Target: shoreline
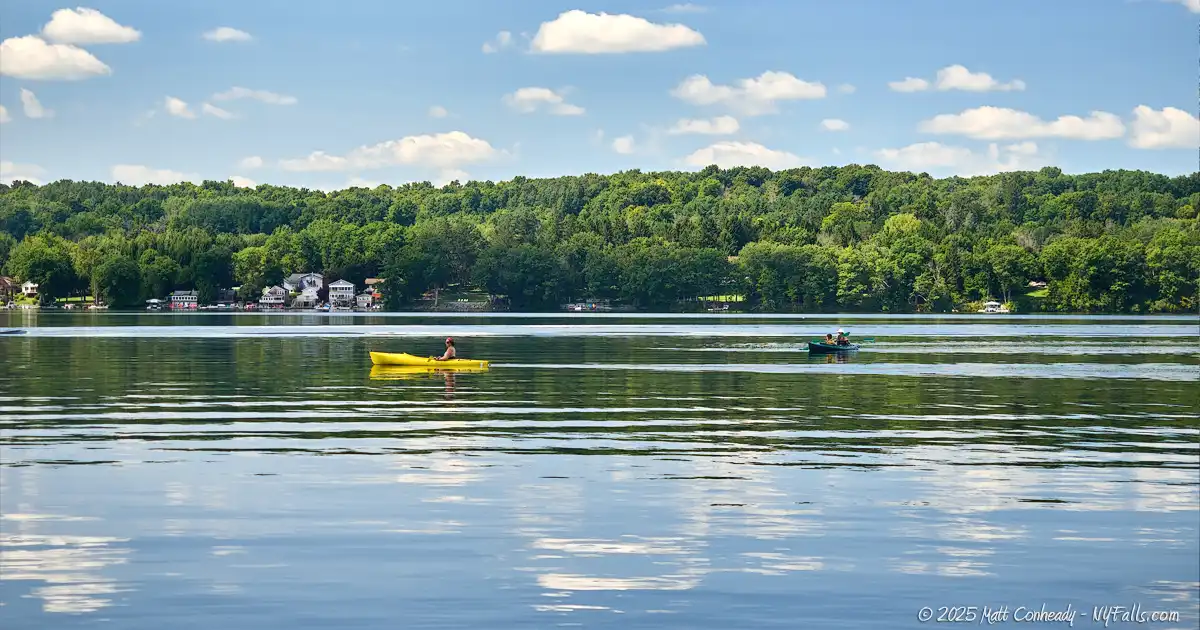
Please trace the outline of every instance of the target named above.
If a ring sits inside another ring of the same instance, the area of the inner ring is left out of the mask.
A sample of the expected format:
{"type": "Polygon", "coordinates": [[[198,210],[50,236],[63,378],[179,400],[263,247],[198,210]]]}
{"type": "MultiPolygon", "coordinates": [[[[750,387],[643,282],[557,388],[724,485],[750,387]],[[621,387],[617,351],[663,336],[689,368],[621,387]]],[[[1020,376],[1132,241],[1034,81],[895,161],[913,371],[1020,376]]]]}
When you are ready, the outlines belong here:
{"type": "Polygon", "coordinates": [[[846,318],[871,319],[915,318],[924,319],[984,319],[993,321],[1016,320],[1077,319],[1152,319],[1168,321],[1195,321],[1196,313],[1065,313],[1051,312],[998,314],[994,313],[908,313],[852,312],[789,313],[773,312],[677,312],[655,311],[585,312],[561,311],[444,311],[422,310],[396,311],[332,311],[283,310],[253,311],[234,310],[162,311],[103,309],[85,310],[47,309],[0,309],[0,314],[86,315],[211,316],[221,315],[282,317],[291,316],[336,318],[341,317],[417,318],[424,317],[541,319],[550,318],[580,318],[617,319],[621,318],[666,319],[838,319],[846,318]]]}

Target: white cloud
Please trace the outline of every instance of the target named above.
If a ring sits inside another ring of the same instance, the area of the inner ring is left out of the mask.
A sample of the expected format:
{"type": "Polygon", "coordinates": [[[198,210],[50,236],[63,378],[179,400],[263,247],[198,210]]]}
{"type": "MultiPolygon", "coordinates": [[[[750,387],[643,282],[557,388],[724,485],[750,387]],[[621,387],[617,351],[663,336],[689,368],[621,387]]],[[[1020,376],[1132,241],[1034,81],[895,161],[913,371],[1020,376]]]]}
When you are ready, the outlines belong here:
{"type": "Polygon", "coordinates": [[[86,50],[66,44],[51,44],[36,36],[30,35],[6,39],[0,42],[0,75],[32,80],[80,80],[113,73],[110,68],[86,50]]]}
{"type": "Polygon", "coordinates": [[[823,130],[835,132],[845,131],[850,129],[850,124],[844,120],[838,119],[825,119],[821,121],[820,126],[823,130]]]}
{"type": "Polygon", "coordinates": [[[1189,10],[1194,13],[1200,13],[1200,0],[1168,0],[1175,2],[1184,6],[1189,10]]]}
{"type": "Polygon", "coordinates": [[[741,128],[737,119],[731,116],[719,116],[711,119],[680,119],[666,132],[673,135],[686,134],[719,135],[726,135],[735,133],[741,128]]]}
{"type": "Polygon", "coordinates": [[[239,167],[245,169],[254,169],[261,168],[264,164],[264,160],[259,156],[248,156],[239,161],[239,167]]]}
{"type": "Polygon", "coordinates": [[[921,78],[907,77],[901,81],[889,82],[889,86],[893,91],[902,92],[915,92],[924,91],[934,88],[940,91],[946,91],[955,90],[977,92],[998,91],[1023,91],[1026,87],[1024,82],[1018,79],[1007,82],[1001,82],[985,72],[972,72],[960,63],[940,69],[937,73],[936,78],[933,82],[921,78]]]}
{"type": "Polygon", "coordinates": [[[430,107],[428,111],[428,115],[433,118],[445,118],[449,114],[448,110],[444,107],[439,105],[435,105],[430,107]]]}
{"type": "Polygon", "coordinates": [[[844,94],[853,94],[856,90],[856,86],[849,84],[842,84],[837,87],[838,92],[844,94]]]}
{"type": "Polygon", "coordinates": [[[227,42],[241,42],[250,41],[253,39],[251,35],[244,31],[230,27],[222,26],[203,33],[202,37],[207,40],[220,43],[227,42]]]}
{"type": "Polygon", "coordinates": [[[896,149],[881,149],[873,153],[887,166],[894,169],[918,172],[932,171],[941,174],[967,176],[991,174],[1008,171],[1037,169],[1049,163],[1047,156],[1041,154],[1038,145],[1033,142],[1027,141],[1005,146],[990,144],[985,153],[978,153],[966,147],[950,146],[935,142],[919,143],[896,149]]]}
{"type": "Polygon", "coordinates": [[[0,161],[0,183],[10,184],[15,180],[22,180],[31,182],[38,185],[42,185],[46,170],[37,165],[16,163],[9,161],[0,161]]]}
{"type": "Polygon", "coordinates": [[[127,43],[138,41],[142,34],[132,27],[124,26],[98,11],[94,9],[80,7],[75,9],[60,9],[53,12],[50,21],[42,28],[42,35],[51,41],[61,44],[76,44],[81,45],[127,43]]]}
{"type": "Polygon", "coordinates": [[[233,175],[228,179],[233,183],[235,187],[244,188],[253,188],[258,185],[255,181],[245,177],[237,175],[233,175]]]}
{"type": "Polygon", "coordinates": [[[905,79],[888,83],[889,88],[894,91],[908,93],[922,91],[929,89],[930,85],[929,81],[920,78],[910,77],[906,77],[905,79]]]}
{"type": "Polygon", "coordinates": [[[997,80],[985,72],[972,72],[962,65],[957,64],[949,66],[938,71],[936,83],[937,89],[942,91],[957,90],[978,92],[993,91],[1023,91],[1026,87],[1023,81],[1015,79],[1006,83],[997,80]]]}
{"type": "Polygon", "coordinates": [[[441,187],[456,181],[463,183],[470,181],[470,175],[465,171],[458,169],[445,169],[439,173],[438,178],[432,183],[436,186],[441,187]]]}
{"type": "Polygon", "coordinates": [[[1101,140],[1121,137],[1125,133],[1124,125],[1118,116],[1106,112],[1094,111],[1086,118],[1070,115],[1062,116],[1052,121],[1045,121],[1030,113],[1006,108],[984,106],[966,110],[958,114],[942,114],[920,123],[919,130],[928,133],[961,135],[975,139],[996,140],[1053,137],[1082,140],[1101,140]]]}
{"type": "Polygon", "coordinates": [[[500,31],[493,40],[486,41],[482,46],[482,52],[486,54],[492,54],[508,48],[512,45],[512,34],[508,31],[500,31]]]}
{"type": "Polygon", "coordinates": [[[164,169],[155,169],[141,165],[118,164],[112,167],[111,172],[112,178],[116,181],[126,185],[139,186],[150,184],[167,185],[187,181],[196,182],[200,181],[199,175],[164,169]]]}
{"type": "Polygon", "coordinates": [[[247,98],[260,101],[264,103],[278,105],[293,105],[298,102],[295,97],[276,93],[264,90],[254,90],[243,87],[234,87],[226,91],[214,94],[211,99],[218,101],[238,100],[247,98]]]}
{"type": "Polygon", "coordinates": [[[749,116],[778,112],[777,102],[781,101],[825,98],[827,91],[824,84],[804,81],[787,72],[767,71],[757,77],[738,80],[733,86],[713,84],[705,75],[693,75],[682,81],[671,93],[675,97],[695,105],[721,105],[749,116]]]}
{"type": "Polygon", "coordinates": [[[703,13],[708,12],[709,8],[691,3],[678,3],[660,10],[665,13],[703,13]]]}
{"type": "Polygon", "coordinates": [[[808,161],[788,152],[770,149],[760,144],[749,142],[723,141],[698,150],[683,159],[689,166],[702,167],[715,164],[722,168],[730,168],[736,166],[761,166],[774,170],[782,170],[802,166],[808,161]]]}
{"type": "Polygon", "coordinates": [[[0,124],[11,122],[12,119],[6,107],[0,104],[0,124]]]}
{"type": "Polygon", "coordinates": [[[367,179],[360,176],[353,176],[347,182],[344,188],[356,188],[354,187],[362,188],[373,189],[383,185],[379,181],[367,179]]]}
{"type": "Polygon", "coordinates": [[[531,113],[543,110],[555,115],[568,116],[581,115],[585,113],[584,108],[566,102],[562,94],[544,87],[524,87],[504,96],[502,100],[511,108],[522,113],[531,113]]]}
{"type": "Polygon", "coordinates": [[[328,154],[320,150],[302,158],[281,160],[279,166],[285,170],[299,172],[361,170],[400,165],[428,166],[444,170],[452,169],[465,164],[493,159],[502,153],[484,140],[472,137],[460,130],[432,135],[409,136],[404,138],[356,148],[343,156],[328,154]]]}
{"type": "Polygon", "coordinates": [[[635,151],[634,138],[631,134],[626,136],[622,136],[614,139],[611,145],[614,152],[621,154],[631,154],[635,151]]]}
{"type": "Polygon", "coordinates": [[[165,96],[164,106],[166,110],[170,115],[187,119],[193,119],[197,116],[193,113],[186,102],[175,97],[165,96]]]}
{"type": "Polygon", "coordinates": [[[54,111],[45,108],[32,91],[22,88],[20,91],[20,97],[23,107],[24,114],[29,118],[34,119],[52,118],[54,115],[54,111]]]}
{"type": "MultiPolygon", "coordinates": [[[[1200,147],[1200,119],[1183,110],[1171,107],[1165,107],[1160,111],[1140,104],[1134,111],[1134,119],[1131,125],[1130,146],[1141,149],[1194,148],[1200,147]]],[[[1194,0],[1199,6],[1200,0],[1194,0]]]]}
{"type": "Polygon", "coordinates": [[[206,102],[202,104],[201,110],[204,114],[216,117],[225,120],[231,119],[235,117],[233,113],[221,108],[206,102]]]}
{"type": "Polygon", "coordinates": [[[561,14],[555,19],[541,24],[531,44],[531,51],[538,53],[563,53],[596,54],[640,52],[660,52],[675,49],[703,45],[707,42],[702,34],[682,24],[657,24],[640,17],[624,14],[590,13],[580,10],[571,10],[561,14]]]}

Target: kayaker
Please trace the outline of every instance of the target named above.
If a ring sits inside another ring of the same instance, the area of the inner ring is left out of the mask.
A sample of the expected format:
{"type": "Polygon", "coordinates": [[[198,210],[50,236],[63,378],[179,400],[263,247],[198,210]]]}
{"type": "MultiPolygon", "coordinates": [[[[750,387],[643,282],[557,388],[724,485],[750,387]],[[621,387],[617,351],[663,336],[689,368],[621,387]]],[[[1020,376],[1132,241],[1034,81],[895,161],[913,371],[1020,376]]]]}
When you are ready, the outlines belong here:
{"type": "Polygon", "coordinates": [[[837,334],[836,345],[851,345],[843,329],[839,328],[836,334],[837,334]]]}
{"type": "Polygon", "coordinates": [[[455,343],[453,337],[448,337],[445,341],[446,349],[444,354],[440,357],[434,357],[434,360],[439,361],[444,361],[456,358],[455,343]]]}
{"type": "Polygon", "coordinates": [[[834,340],[832,334],[826,333],[824,343],[827,345],[834,345],[834,340]]]}

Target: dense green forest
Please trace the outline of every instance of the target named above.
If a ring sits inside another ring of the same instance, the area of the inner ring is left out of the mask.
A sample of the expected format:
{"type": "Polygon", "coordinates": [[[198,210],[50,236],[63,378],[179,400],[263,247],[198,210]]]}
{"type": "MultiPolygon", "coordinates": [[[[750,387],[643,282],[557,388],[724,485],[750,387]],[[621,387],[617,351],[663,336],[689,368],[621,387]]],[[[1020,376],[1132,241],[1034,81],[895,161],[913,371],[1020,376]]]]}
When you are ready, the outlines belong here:
{"type": "Polygon", "coordinates": [[[366,277],[385,277],[387,308],[401,310],[432,288],[469,285],[508,298],[513,309],[542,309],[578,299],[608,299],[647,309],[681,308],[697,296],[744,294],[747,308],[765,311],[943,312],[991,298],[1028,309],[1082,312],[1177,312],[1195,310],[1200,266],[1200,173],[1175,178],[1135,170],[1068,175],[1055,168],[982,177],[935,179],[925,175],[854,165],[773,172],[759,167],[720,169],[713,165],[698,172],[626,173],[432,186],[427,183],[329,192],[265,185],[243,190],[226,181],[138,187],[66,180],[41,186],[19,181],[0,186],[0,265],[9,276],[40,283],[43,300],[73,294],[98,296],[114,307],[134,305],[178,288],[197,289],[205,303],[220,289],[237,285],[250,300],[291,272],[316,271],[362,284],[366,277]],[[1031,279],[1048,282],[1038,299],[1026,297],[1031,279]]]}

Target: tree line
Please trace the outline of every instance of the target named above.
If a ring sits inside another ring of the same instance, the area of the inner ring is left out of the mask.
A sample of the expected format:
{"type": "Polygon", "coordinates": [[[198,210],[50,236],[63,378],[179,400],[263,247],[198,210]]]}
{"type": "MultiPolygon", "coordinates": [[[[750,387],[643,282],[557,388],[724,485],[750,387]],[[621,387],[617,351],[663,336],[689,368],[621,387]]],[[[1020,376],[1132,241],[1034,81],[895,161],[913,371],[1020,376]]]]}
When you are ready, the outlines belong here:
{"type": "Polygon", "coordinates": [[[873,165],[772,170],[756,167],[651,173],[634,170],[614,174],[431,185],[427,182],[330,192],[268,185],[247,189],[216,181],[140,187],[64,180],[40,186],[20,180],[0,187],[0,266],[6,274],[38,283],[44,299],[92,294],[114,307],[131,306],[180,288],[199,290],[201,303],[213,300],[218,289],[238,286],[248,301],[292,272],[316,271],[362,284],[366,277],[383,277],[388,309],[406,309],[428,291],[452,286],[475,287],[508,299],[513,309],[546,309],[577,299],[613,300],[645,309],[671,309],[701,296],[743,294],[747,308],[763,311],[945,312],[991,298],[1029,309],[1078,312],[1194,312],[1200,271],[1200,173],[1173,177],[1136,170],[1069,175],[1056,168],[967,178],[885,171],[873,165]],[[1047,282],[1043,296],[1027,297],[1032,280],[1047,282]]]}

